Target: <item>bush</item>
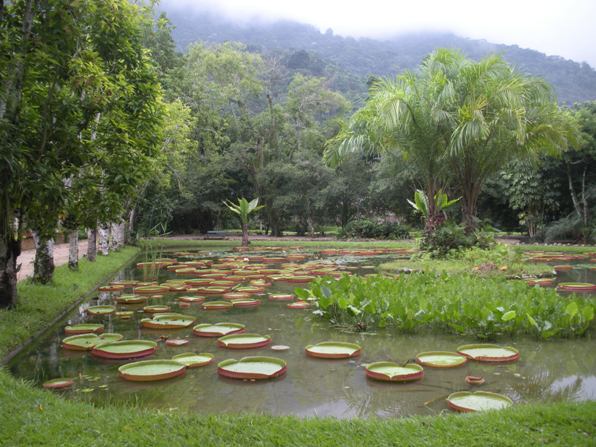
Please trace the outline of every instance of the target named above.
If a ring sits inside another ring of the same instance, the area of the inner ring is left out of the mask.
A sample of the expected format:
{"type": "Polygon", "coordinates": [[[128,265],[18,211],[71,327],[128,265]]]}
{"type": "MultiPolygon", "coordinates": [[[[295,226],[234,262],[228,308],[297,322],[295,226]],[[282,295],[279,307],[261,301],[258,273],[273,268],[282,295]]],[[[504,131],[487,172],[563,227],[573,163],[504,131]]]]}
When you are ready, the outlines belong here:
{"type": "Polygon", "coordinates": [[[494,232],[487,229],[478,229],[473,233],[467,234],[463,226],[452,223],[445,223],[432,232],[425,234],[421,242],[421,249],[429,253],[433,257],[437,257],[442,258],[456,251],[473,247],[477,247],[483,249],[490,249],[495,245],[494,232]]]}
{"type": "Polygon", "coordinates": [[[387,222],[383,223],[379,223],[368,219],[358,219],[350,222],[340,231],[339,238],[362,238],[385,239],[407,239],[411,237],[407,228],[397,223],[391,223],[387,222]]]}

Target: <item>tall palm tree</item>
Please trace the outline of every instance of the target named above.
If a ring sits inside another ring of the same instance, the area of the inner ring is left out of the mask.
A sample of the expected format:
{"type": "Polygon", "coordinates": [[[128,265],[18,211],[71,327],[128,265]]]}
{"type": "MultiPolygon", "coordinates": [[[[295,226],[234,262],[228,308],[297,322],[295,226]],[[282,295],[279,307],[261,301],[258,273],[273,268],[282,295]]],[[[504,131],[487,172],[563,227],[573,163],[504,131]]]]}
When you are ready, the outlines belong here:
{"type": "Polygon", "coordinates": [[[225,201],[224,204],[233,212],[238,215],[241,221],[242,229],[242,247],[247,247],[249,243],[248,236],[248,230],[249,218],[250,214],[264,208],[264,206],[258,206],[259,199],[256,198],[249,202],[246,198],[239,198],[238,203],[234,203],[229,201],[225,201]]]}
{"type": "MultiPolygon", "coordinates": [[[[378,155],[391,150],[400,152],[405,163],[409,163],[416,172],[420,187],[428,197],[434,197],[438,191],[451,187],[458,189],[462,197],[462,208],[467,228],[476,226],[477,200],[484,182],[513,158],[534,156],[544,151],[559,152],[575,141],[577,130],[571,115],[559,109],[547,84],[541,80],[524,76],[514,70],[498,56],[490,56],[478,62],[467,59],[455,51],[439,49],[425,59],[416,73],[406,72],[393,80],[383,79],[372,85],[368,101],[326,146],[326,159],[331,164],[338,164],[347,153],[364,150],[378,155]]],[[[438,213],[431,199],[428,212],[432,221],[438,213]]]]}

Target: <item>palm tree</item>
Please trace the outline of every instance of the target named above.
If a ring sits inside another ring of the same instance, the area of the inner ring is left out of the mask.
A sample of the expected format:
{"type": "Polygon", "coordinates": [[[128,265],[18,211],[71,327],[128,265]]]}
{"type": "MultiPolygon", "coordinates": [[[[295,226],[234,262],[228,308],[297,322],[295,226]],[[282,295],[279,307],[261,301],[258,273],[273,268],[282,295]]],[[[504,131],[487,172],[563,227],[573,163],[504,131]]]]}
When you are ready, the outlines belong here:
{"type": "Polygon", "coordinates": [[[248,237],[248,233],[249,215],[252,213],[264,208],[264,206],[259,206],[258,203],[259,199],[256,198],[249,202],[246,198],[239,198],[237,204],[230,201],[225,201],[224,203],[230,210],[238,215],[241,221],[242,229],[242,246],[247,247],[249,243],[248,237]]]}
{"type": "MultiPolygon", "coordinates": [[[[485,180],[514,158],[535,156],[545,151],[558,152],[574,142],[577,129],[569,113],[563,112],[558,107],[550,89],[544,81],[519,74],[498,56],[490,56],[478,62],[467,59],[458,52],[441,49],[430,54],[422,63],[417,73],[407,72],[393,80],[383,79],[372,85],[368,101],[326,146],[326,160],[331,164],[338,164],[347,153],[363,150],[375,154],[382,154],[388,151],[399,151],[404,162],[410,164],[416,173],[419,185],[427,197],[435,197],[438,191],[453,187],[461,192],[464,221],[469,229],[475,228],[478,197],[485,180]]],[[[433,201],[429,200],[429,216],[432,221],[440,214],[433,201]]]]}

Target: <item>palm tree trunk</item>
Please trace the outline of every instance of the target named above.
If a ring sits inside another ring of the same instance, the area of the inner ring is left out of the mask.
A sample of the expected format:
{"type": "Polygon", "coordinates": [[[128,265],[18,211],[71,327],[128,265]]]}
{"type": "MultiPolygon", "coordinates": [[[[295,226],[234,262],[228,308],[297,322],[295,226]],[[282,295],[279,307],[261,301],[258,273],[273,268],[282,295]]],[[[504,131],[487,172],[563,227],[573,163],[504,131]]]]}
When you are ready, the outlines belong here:
{"type": "Polygon", "coordinates": [[[88,238],[87,257],[90,262],[94,262],[96,260],[97,252],[97,230],[98,229],[94,228],[88,231],[88,238]]]}
{"type": "Polygon", "coordinates": [[[242,247],[248,247],[249,243],[248,232],[248,223],[243,223],[242,226],[242,247]]]}
{"type": "Polygon", "coordinates": [[[69,255],[68,266],[70,270],[78,270],[79,251],[78,246],[79,245],[78,230],[74,230],[69,232],[68,238],[69,240],[69,255]]]}
{"type": "Polygon", "coordinates": [[[48,238],[40,234],[34,230],[33,235],[36,251],[34,262],[34,266],[33,281],[43,284],[48,284],[52,279],[53,273],[55,268],[53,256],[53,250],[54,242],[52,238],[48,238]]]}

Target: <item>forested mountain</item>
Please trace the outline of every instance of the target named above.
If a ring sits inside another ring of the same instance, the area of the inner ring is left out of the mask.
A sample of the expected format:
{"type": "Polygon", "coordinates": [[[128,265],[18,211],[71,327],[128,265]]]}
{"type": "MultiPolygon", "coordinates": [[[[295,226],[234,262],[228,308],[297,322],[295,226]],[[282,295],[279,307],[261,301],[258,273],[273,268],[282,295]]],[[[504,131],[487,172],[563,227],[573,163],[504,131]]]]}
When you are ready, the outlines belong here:
{"type": "Polygon", "coordinates": [[[173,35],[179,49],[184,50],[191,43],[197,41],[213,42],[238,41],[247,44],[250,50],[269,54],[276,53],[283,55],[285,64],[292,70],[304,71],[312,75],[325,75],[331,78],[335,87],[353,99],[366,93],[366,82],[371,75],[390,76],[406,69],[414,69],[426,55],[438,47],[457,48],[470,58],[478,59],[490,53],[499,53],[510,63],[525,73],[542,77],[553,85],[560,102],[565,104],[596,99],[596,71],[585,63],[579,63],[556,56],[548,56],[537,51],[521,48],[515,45],[502,45],[465,38],[449,33],[434,33],[428,32],[404,35],[390,40],[357,39],[334,35],[332,29],[322,33],[313,26],[289,21],[243,25],[233,23],[216,16],[207,14],[194,14],[186,10],[173,9],[165,11],[175,27],[173,35]]]}

